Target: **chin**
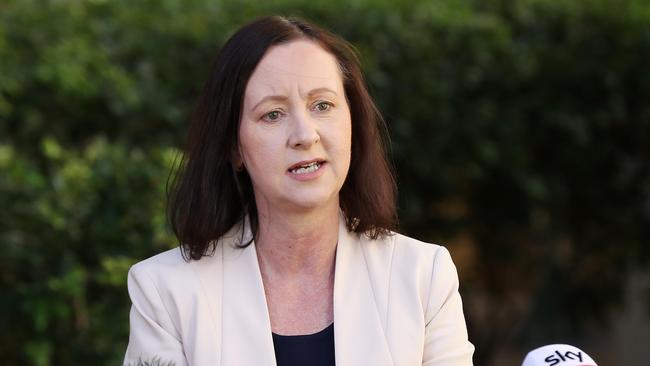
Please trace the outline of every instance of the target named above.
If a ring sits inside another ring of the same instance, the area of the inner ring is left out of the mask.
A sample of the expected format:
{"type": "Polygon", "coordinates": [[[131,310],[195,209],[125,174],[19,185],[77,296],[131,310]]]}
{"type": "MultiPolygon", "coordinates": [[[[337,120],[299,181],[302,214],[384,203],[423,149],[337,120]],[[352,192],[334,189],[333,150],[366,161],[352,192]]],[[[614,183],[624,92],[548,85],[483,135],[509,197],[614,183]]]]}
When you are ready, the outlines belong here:
{"type": "Polygon", "coordinates": [[[338,208],[338,194],[335,195],[322,193],[321,194],[313,193],[310,194],[306,192],[296,196],[289,197],[287,203],[294,207],[299,211],[308,211],[320,208],[327,208],[329,204],[335,204],[338,208]]]}

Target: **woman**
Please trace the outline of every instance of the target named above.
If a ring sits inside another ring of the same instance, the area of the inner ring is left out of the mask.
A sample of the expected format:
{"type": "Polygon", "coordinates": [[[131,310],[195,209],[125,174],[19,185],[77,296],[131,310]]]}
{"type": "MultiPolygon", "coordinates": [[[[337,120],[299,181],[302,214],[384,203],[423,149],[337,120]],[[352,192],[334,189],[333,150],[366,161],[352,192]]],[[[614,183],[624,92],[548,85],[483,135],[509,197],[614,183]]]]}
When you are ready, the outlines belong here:
{"type": "Polygon", "coordinates": [[[232,36],[217,56],[199,102],[190,131],[186,156],[173,184],[168,212],[181,246],[138,263],[129,272],[128,285],[132,301],[130,338],[124,364],[155,358],[178,365],[421,365],[471,365],[473,348],[467,337],[455,268],[446,249],[396,234],[395,185],[382,145],[383,122],[366,89],[353,51],[343,40],[301,20],[267,16],[244,27],[232,36]]]}

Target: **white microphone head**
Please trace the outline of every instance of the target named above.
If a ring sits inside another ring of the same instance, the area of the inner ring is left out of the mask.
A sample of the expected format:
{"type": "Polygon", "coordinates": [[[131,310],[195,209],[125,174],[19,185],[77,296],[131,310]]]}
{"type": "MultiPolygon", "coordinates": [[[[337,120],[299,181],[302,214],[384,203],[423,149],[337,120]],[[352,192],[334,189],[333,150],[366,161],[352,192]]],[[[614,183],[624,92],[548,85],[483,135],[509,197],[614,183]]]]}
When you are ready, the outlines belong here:
{"type": "Polygon", "coordinates": [[[570,345],[562,344],[554,344],[541,347],[531,351],[527,355],[524,360],[522,366],[597,366],[593,359],[584,352],[578,348],[570,345]]]}

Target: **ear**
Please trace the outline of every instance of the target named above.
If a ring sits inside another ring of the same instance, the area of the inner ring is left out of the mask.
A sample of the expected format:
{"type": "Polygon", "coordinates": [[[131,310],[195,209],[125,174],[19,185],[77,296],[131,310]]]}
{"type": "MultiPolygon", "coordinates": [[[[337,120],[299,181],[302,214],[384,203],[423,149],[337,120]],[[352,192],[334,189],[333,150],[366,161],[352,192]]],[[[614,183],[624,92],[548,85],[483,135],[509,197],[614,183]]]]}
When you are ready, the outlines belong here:
{"type": "Polygon", "coordinates": [[[231,163],[235,170],[239,172],[243,170],[244,165],[242,156],[238,148],[236,148],[232,150],[231,155],[231,163]]]}

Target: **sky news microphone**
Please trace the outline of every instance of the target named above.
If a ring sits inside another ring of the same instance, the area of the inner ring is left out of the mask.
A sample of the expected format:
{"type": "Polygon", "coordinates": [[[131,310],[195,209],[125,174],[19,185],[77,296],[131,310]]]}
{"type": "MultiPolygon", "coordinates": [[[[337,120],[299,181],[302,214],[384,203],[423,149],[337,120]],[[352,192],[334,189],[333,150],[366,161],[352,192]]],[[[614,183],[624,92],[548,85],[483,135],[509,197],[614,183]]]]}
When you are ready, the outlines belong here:
{"type": "Polygon", "coordinates": [[[562,344],[554,344],[541,347],[533,350],[528,353],[523,362],[522,366],[597,366],[593,359],[584,352],[578,348],[570,345],[562,344]]]}

